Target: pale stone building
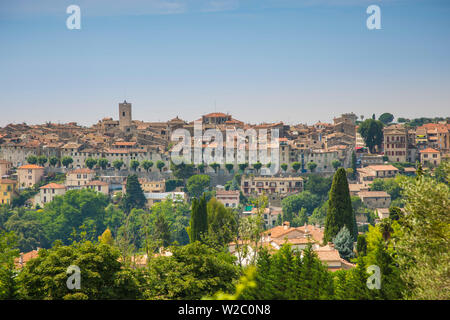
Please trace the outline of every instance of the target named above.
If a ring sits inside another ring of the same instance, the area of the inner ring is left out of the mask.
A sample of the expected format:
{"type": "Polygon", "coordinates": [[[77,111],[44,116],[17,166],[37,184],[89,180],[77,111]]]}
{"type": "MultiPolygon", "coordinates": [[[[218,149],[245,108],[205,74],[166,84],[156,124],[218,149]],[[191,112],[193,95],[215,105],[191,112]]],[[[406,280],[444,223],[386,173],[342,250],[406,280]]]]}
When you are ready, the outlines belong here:
{"type": "Polygon", "coordinates": [[[44,207],[45,204],[52,202],[55,197],[64,195],[66,192],[66,188],[64,185],[53,183],[51,183],[41,187],[39,192],[35,197],[35,205],[39,205],[40,207],[44,207]]]}
{"type": "Polygon", "coordinates": [[[12,168],[12,162],[0,159],[0,178],[6,175],[8,175],[9,172],[12,168]]]}
{"type": "Polygon", "coordinates": [[[103,181],[95,180],[88,182],[85,186],[85,188],[88,188],[97,192],[104,193],[102,194],[109,195],[109,184],[103,181]]]}
{"type": "Polygon", "coordinates": [[[18,180],[19,184],[19,188],[26,188],[31,187],[40,182],[44,175],[44,167],[42,167],[38,165],[32,164],[27,164],[29,165],[24,165],[18,168],[17,171],[18,180]]]}
{"type": "Polygon", "coordinates": [[[240,194],[241,193],[237,190],[217,190],[216,193],[216,199],[220,202],[226,207],[233,208],[237,208],[240,202],[239,198],[240,194]]]}
{"type": "Polygon", "coordinates": [[[425,166],[427,165],[438,166],[441,162],[441,152],[435,149],[431,148],[427,148],[425,149],[420,151],[420,160],[421,164],[425,166]]]}
{"type": "Polygon", "coordinates": [[[361,199],[364,204],[370,209],[383,208],[389,208],[391,201],[391,197],[387,192],[383,191],[362,191],[357,194],[361,199]]]}
{"type": "Polygon", "coordinates": [[[65,185],[70,189],[79,189],[87,185],[90,181],[94,180],[95,176],[95,171],[87,168],[83,168],[81,169],[77,169],[69,171],[66,175],[66,181],[65,185]]]}

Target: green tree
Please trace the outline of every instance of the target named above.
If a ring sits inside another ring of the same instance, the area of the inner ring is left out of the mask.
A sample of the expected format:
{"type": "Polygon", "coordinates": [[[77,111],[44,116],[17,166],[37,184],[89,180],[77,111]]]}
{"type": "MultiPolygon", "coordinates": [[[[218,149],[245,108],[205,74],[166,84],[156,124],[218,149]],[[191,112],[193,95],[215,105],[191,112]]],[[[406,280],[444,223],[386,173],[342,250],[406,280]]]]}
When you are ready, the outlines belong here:
{"type": "Polygon", "coordinates": [[[215,162],[213,164],[212,162],[209,166],[213,169],[216,174],[218,172],[216,171],[220,168],[220,164],[219,164],[215,162]]]}
{"type": "Polygon", "coordinates": [[[45,155],[39,155],[41,156],[37,157],[37,162],[40,166],[44,166],[47,163],[48,159],[45,155]]]}
{"type": "Polygon", "coordinates": [[[172,257],[161,256],[150,260],[146,277],[147,281],[145,294],[145,298],[150,299],[164,299],[173,300],[186,299],[190,300],[199,299],[206,296],[211,296],[218,291],[225,292],[231,292],[234,288],[234,283],[238,279],[239,273],[238,266],[234,265],[235,258],[228,253],[224,252],[219,252],[199,242],[196,242],[182,247],[171,247],[172,257]]]}
{"type": "Polygon", "coordinates": [[[137,176],[138,175],[134,174],[127,177],[126,188],[126,192],[123,197],[122,204],[123,209],[127,212],[130,212],[132,208],[140,209],[145,208],[147,202],[139,181],[137,176]]]}
{"type": "Polygon", "coordinates": [[[207,175],[195,175],[190,177],[187,181],[186,186],[187,191],[191,197],[195,197],[199,198],[203,193],[205,191],[209,188],[210,184],[210,177],[207,175]]]}
{"type": "Polygon", "coordinates": [[[21,286],[21,294],[24,299],[55,300],[66,299],[137,299],[141,297],[137,281],[132,275],[131,270],[122,269],[122,264],[118,261],[119,255],[118,249],[106,244],[94,244],[90,241],[82,243],[75,243],[69,246],[56,245],[50,249],[40,249],[38,257],[28,262],[21,272],[18,279],[21,286]],[[68,267],[72,265],[77,266],[81,272],[81,289],[69,290],[66,283],[70,274],[67,274],[68,267]]]}
{"type": "Polygon", "coordinates": [[[318,207],[314,209],[314,210],[310,217],[309,215],[308,222],[310,224],[324,226],[328,209],[328,201],[325,201],[318,207]]]}
{"type": "Polygon", "coordinates": [[[307,166],[310,171],[310,172],[314,172],[317,167],[317,163],[313,162],[309,162],[308,161],[307,166]]]}
{"type": "Polygon", "coordinates": [[[359,257],[360,256],[365,256],[367,252],[367,245],[366,236],[362,234],[359,234],[357,238],[356,250],[359,257]]]}
{"type": "Polygon", "coordinates": [[[69,156],[66,156],[61,159],[62,166],[63,165],[66,169],[73,163],[73,159],[69,156]]]}
{"type": "Polygon", "coordinates": [[[98,158],[98,163],[99,167],[103,169],[104,170],[106,169],[109,163],[109,161],[105,158],[100,158],[99,160],[98,158]]]}
{"type": "MultiPolygon", "coordinates": [[[[190,210],[190,206],[187,202],[183,202],[176,199],[173,200],[169,198],[162,201],[154,204],[151,209],[150,222],[150,227],[154,226],[153,222],[158,215],[163,215],[169,226],[170,237],[170,241],[176,241],[178,244],[183,245],[189,243],[189,237],[186,228],[189,224],[189,220],[191,212],[190,210]]],[[[153,227],[150,231],[150,233],[153,233],[153,227]]],[[[166,237],[159,237],[163,239],[166,237]]]]}
{"type": "Polygon", "coordinates": [[[60,240],[69,245],[71,234],[73,238],[79,237],[81,233],[85,233],[86,238],[93,241],[97,239],[101,232],[106,229],[105,223],[105,210],[109,200],[107,196],[89,189],[83,189],[79,190],[69,190],[62,196],[55,197],[53,201],[47,204],[37,216],[42,226],[45,238],[50,244],[56,240],[60,240]]]}
{"type": "Polygon", "coordinates": [[[450,263],[450,221],[449,209],[450,189],[448,184],[450,180],[450,163],[447,162],[444,169],[446,173],[447,185],[420,174],[416,179],[408,179],[403,183],[404,195],[406,201],[405,206],[406,215],[402,219],[400,225],[400,232],[393,238],[397,238],[395,244],[398,255],[398,262],[402,278],[408,286],[407,298],[418,299],[428,299],[432,300],[439,299],[448,300],[450,296],[448,281],[448,267],[450,263]]]}
{"type": "Polygon", "coordinates": [[[226,162],[225,167],[229,174],[230,172],[231,174],[232,169],[233,171],[234,165],[231,163],[227,163],[226,162]]]}
{"type": "Polygon", "coordinates": [[[293,162],[292,165],[293,170],[297,173],[298,171],[301,167],[301,163],[299,162],[293,162]]]}
{"type": "Polygon", "coordinates": [[[332,163],[333,168],[336,170],[340,167],[341,167],[342,164],[341,163],[339,160],[333,160],[332,163]]]}
{"type": "Polygon", "coordinates": [[[143,170],[146,170],[146,172],[149,172],[149,169],[153,166],[153,162],[149,160],[144,160],[141,162],[141,166],[145,169],[143,170]]]}
{"type": "Polygon", "coordinates": [[[306,212],[306,208],[302,208],[298,213],[299,214],[294,215],[294,217],[292,220],[292,227],[298,227],[302,226],[308,221],[308,217],[306,212]]]}
{"type": "Polygon", "coordinates": [[[238,165],[238,166],[240,170],[240,171],[245,172],[245,170],[248,166],[248,163],[242,163],[238,165]]]}
{"type": "Polygon", "coordinates": [[[319,196],[323,199],[327,198],[332,182],[332,177],[322,177],[316,174],[311,174],[307,177],[307,181],[306,181],[304,186],[306,191],[312,192],[311,193],[319,196]]]}
{"type": "Polygon", "coordinates": [[[89,169],[93,169],[96,164],[97,164],[97,160],[92,158],[88,158],[85,160],[85,164],[89,169]]]}
{"type": "Polygon", "coordinates": [[[205,169],[205,165],[202,163],[198,165],[197,164],[197,168],[200,173],[204,173],[205,169]]]}
{"type": "Polygon", "coordinates": [[[330,299],[333,295],[333,280],[330,274],[309,245],[301,254],[297,251],[292,249],[290,245],[285,244],[274,254],[270,255],[266,249],[261,250],[257,262],[255,280],[256,286],[252,287],[246,288],[242,294],[242,298],[247,300],[282,299],[286,300],[291,299],[301,300],[324,299],[330,299]]]}
{"type": "Polygon", "coordinates": [[[114,160],[112,164],[115,169],[119,171],[120,171],[123,165],[124,165],[124,161],[120,159],[115,159],[117,160],[114,160]]]}
{"type": "Polygon", "coordinates": [[[283,162],[280,166],[284,173],[285,172],[286,172],[288,168],[288,164],[284,163],[283,162]]]}
{"type": "Polygon", "coordinates": [[[339,252],[340,256],[344,259],[349,261],[350,259],[354,257],[353,248],[353,238],[350,233],[345,224],[333,240],[335,247],[339,252]]]}
{"type": "Polygon", "coordinates": [[[325,223],[324,238],[324,243],[331,241],[338,233],[343,226],[346,226],[355,241],[357,236],[357,229],[356,220],[351,201],[346,173],[344,168],[339,168],[335,173],[329,196],[328,209],[325,223]]]}
{"type": "Polygon", "coordinates": [[[352,180],[354,180],[356,179],[357,169],[357,164],[356,155],[354,151],[352,152],[351,167],[353,171],[351,177],[352,180]]]}
{"type": "Polygon", "coordinates": [[[135,160],[131,160],[130,163],[130,168],[135,171],[136,171],[140,164],[139,161],[135,160]]]}
{"type": "Polygon", "coordinates": [[[388,125],[390,123],[394,120],[394,116],[390,113],[384,113],[379,116],[379,121],[381,121],[384,125],[388,125]]]}
{"type": "Polygon", "coordinates": [[[44,232],[42,224],[36,212],[22,208],[16,208],[5,224],[5,229],[9,231],[13,231],[15,233],[18,247],[21,251],[26,252],[30,251],[39,247],[43,247],[47,245],[47,241],[44,232]]]}
{"type": "Polygon", "coordinates": [[[109,228],[107,228],[99,238],[99,242],[103,244],[112,245],[114,244],[114,240],[112,236],[112,234],[109,228]]]}
{"type": "Polygon", "coordinates": [[[189,236],[190,242],[193,243],[197,241],[201,241],[203,236],[205,236],[208,231],[208,221],[207,205],[205,197],[203,196],[198,201],[195,197],[192,202],[191,216],[190,220],[189,227],[187,227],[187,231],[189,236]]]}
{"type": "Polygon", "coordinates": [[[208,239],[210,241],[215,245],[221,247],[225,247],[232,241],[237,230],[237,223],[236,218],[234,214],[231,209],[227,208],[220,202],[216,198],[212,198],[207,205],[208,239]]]}
{"type": "Polygon", "coordinates": [[[57,157],[53,156],[51,158],[50,156],[49,163],[50,165],[54,167],[59,163],[59,159],[57,157]]]}
{"type": "Polygon", "coordinates": [[[185,180],[191,177],[194,173],[194,165],[192,164],[186,164],[183,162],[177,165],[171,161],[170,166],[171,171],[175,178],[183,180],[185,180]]]}
{"type": "Polygon", "coordinates": [[[260,170],[262,166],[261,162],[257,161],[257,162],[253,164],[253,167],[258,173],[259,171],[260,170]]]}
{"type": "Polygon", "coordinates": [[[398,221],[402,216],[403,218],[403,213],[401,209],[401,208],[395,206],[391,206],[389,209],[389,218],[392,220],[398,221]]]}
{"type": "Polygon", "coordinates": [[[163,171],[161,170],[165,167],[165,163],[163,161],[159,160],[156,162],[156,166],[160,171],[161,172],[163,171]]]}
{"type": "Polygon", "coordinates": [[[17,248],[17,239],[14,232],[7,232],[3,230],[0,230],[0,300],[13,299],[18,298],[18,287],[15,279],[16,277],[16,273],[15,266],[14,262],[15,258],[19,257],[19,251],[17,248]]]}
{"type": "Polygon", "coordinates": [[[168,247],[170,244],[171,240],[170,223],[167,218],[162,212],[158,212],[155,216],[155,218],[153,224],[153,237],[155,241],[163,247],[168,247]]]}
{"type": "Polygon", "coordinates": [[[371,154],[375,152],[375,146],[378,146],[380,148],[383,141],[383,122],[372,119],[367,119],[359,125],[358,131],[361,135],[364,140],[365,144],[370,150],[371,154]]]}
{"type": "Polygon", "coordinates": [[[307,213],[311,214],[315,208],[319,205],[320,199],[318,196],[313,194],[308,191],[303,191],[303,192],[289,196],[285,197],[281,202],[283,211],[283,220],[286,221],[292,222],[295,216],[304,207],[307,213]]]}
{"type": "Polygon", "coordinates": [[[36,164],[38,159],[37,156],[33,155],[31,155],[27,157],[27,162],[30,164],[36,164]]]}

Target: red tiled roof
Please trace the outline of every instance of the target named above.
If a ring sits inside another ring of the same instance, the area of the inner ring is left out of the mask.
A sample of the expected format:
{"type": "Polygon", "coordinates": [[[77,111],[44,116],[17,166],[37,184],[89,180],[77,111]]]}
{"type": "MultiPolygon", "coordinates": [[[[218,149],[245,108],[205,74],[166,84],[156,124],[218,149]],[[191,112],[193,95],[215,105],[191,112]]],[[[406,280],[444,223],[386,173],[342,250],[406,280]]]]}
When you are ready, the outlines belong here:
{"type": "Polygon", "coordinates": [[[27,164],[29,165],[24,165],[18,168],[19,169],[43,169],[45,168],[38,165],[32,164],[27,164]]]}
{"type": "Polygon", "coordinates": [[[16,268],[21,268],[32,259],[34,259],[38,257],[38,250],[34,250],[26,253],[21,253],[22,261],[21,263],[20,258],[21,257],[15,258],[15,264],[16,268]]]}
{"type": "Polygon", "coordinates": [[[228,117],[228,115],[223,113],[217,112],[215,113],[210,113],[203,116],[205,117],[228,117]]]}
{"type": "Polygon", "coordinates": [[[432,148],[427,148],[425,149],[420,151],[420,153],[439,153],[439,151],[432,148]]]}
{"type": "Polygon", "coordinates": [[[67,188],[63,185],[54,183],[50,183],[44,186],[40,187],[40,189],[63,189],[67,188]]]}

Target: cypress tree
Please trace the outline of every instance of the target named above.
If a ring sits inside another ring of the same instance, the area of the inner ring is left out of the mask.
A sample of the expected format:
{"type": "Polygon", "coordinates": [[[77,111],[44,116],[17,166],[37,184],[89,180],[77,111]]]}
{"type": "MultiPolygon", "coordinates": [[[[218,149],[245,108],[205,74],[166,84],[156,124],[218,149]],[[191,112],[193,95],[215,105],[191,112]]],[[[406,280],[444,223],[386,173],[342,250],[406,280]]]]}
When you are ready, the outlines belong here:
{"type": "Polygon", "coordinates": [[[343,227],[345,225],[350,232],[354,241],[356,241],[357,235],[357,231],[356,218],[352,207],[346,172],[344,168],[339,168],[334,175],[329,197],[327,215],[325,220],[324,243],[331,241],[343,227]]]}
{"type": "Polygon", "coordinates": [[[187,231],[189,236],[190,242],[192,243],[196,241],[201,241],[202,234],[206,234],[208,228],[207,221],[207,205],[205,196],[201,196],[203,197],[198,200],[194,197],[192,204],[191,215],[189,227],[187,227],[187,231]]]}
{"type": "Polygon", "coordinates": [[[136,174],[127,176],[126,190],[126,194],[123,198],[123,202],[122,204],[123,208],[126,212],[130,212],[133,208],[140,209],[145,208],[146,203],[146,199],[142,189],[140,183],[136,174]]]}
{"type": "Polygon", "coordinates": [[[355,180],[356,178],[357,173],[356,156],[355,152],[353,150],[352,155],[352,169],[353,171],[352,176],[352,180],[355,180]]]}

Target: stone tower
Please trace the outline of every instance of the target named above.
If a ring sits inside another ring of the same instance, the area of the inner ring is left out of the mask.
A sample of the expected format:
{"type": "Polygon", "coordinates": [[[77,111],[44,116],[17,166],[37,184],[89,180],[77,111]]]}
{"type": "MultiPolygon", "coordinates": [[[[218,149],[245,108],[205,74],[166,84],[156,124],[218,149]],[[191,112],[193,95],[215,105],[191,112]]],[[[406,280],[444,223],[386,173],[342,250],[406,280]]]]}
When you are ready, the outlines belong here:
{"type": "Polygon", "coordinates": [[[123,103],[119,103],[119,128],[124,131],[129,131],[130,128],[132,124],[132,107],[131,103],[127,103],[125,99],[123,103]]]}

